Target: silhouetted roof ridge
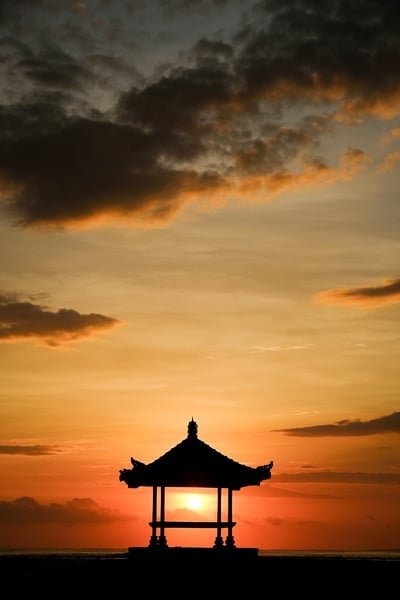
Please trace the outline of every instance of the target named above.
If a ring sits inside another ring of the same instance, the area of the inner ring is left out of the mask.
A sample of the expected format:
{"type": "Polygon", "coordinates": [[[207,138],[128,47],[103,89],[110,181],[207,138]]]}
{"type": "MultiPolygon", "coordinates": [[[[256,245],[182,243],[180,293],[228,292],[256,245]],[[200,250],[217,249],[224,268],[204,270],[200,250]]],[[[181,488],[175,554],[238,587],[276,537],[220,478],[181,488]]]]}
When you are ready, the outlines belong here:
{"type": "Polygon", "coordinates": [[[193,418],[188,425],[188,436],[158,458],[147,464],[131,458],[133,469],[124,469],[120,471],[120,480],[125,481],[129,487],[149,486],[182,487],[228,487],[234,489],[249,485],[260,485],[260,482],[271,477],[272,462],[268,465],[259,466],[254,468],[240,463],[225,455],[197,437],[197,425],[193,418]]]}
{"type": "Polygon", "coordinates": [[[195,438],[195,440],[188,438],[184,438],[180,442],[153,461],[147,464],[148,468],[162,463],[163,460],[170,458],[174,454],[179,452],[188,450],[187,446],[195,444],[201,452],[205,450],[214,458],[225,462],[226,461],[233,465],[251,470],[253,468],[236,461],[214,448],[199,438],[195,438]]]}

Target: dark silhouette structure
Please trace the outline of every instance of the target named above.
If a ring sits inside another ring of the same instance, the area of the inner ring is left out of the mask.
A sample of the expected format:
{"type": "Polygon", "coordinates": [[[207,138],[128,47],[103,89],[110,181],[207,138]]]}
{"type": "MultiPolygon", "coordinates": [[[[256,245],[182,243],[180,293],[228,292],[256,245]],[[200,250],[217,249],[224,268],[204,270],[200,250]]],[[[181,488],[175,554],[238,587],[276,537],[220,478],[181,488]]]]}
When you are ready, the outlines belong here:
{"type": "Polygon", "coordinates": [[[141,486],[152,486],[153,493],[152,521],[149,523],[152,529],[149,547],[154,549],[168,548],[165,528],[216,528],[215,548],[235,549],[235,542],[232,531],[236,524],[232,519],[232,499],[233,491],[249,485],[259,485],[264,480],[271,479],[272,460],[269,464],[253,468],[236,462],[211,447],[197,437],[197,425],[193,418],[188,425],[188,434],[186,438],[159,458],[147,465],[131,457],[132,469],[121,469],[119,479],[127,484],[129,488],[137,488],[141,486]],[[217,508],[216,521],[167,521],[165,517],[165,487],[204,487],[217,489],[217,508]],[[228,489],[227,521],[222,521],[222,488],[228,489]],[[158,518],[158,488],[160,488],[160,513],[158,518]],[[222,529],[227,529],[225,545],[222,536],[222,529]]]}

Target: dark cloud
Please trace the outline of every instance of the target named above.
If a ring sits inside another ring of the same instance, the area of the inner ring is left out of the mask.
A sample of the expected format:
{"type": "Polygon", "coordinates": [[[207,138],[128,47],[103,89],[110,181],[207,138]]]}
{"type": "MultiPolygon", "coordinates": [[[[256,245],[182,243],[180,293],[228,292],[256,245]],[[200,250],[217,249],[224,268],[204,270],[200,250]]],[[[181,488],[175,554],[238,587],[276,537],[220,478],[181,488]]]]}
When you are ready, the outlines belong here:
{"type": "Polygon", "coordinates": [[[6,58],[10,56],[23,57],[30,57],[32,54],[32,52],[28,46],[17,39],[16,39],[9,36],[0,38],[0,59],[2,63],[6,58]]]}
{"type": "Polygon", "coordinates": [[[15,455],[38,456],[43,456],[59,454],[63,452],[63,450],[61,447],[54,445],[43,445],[39,444],[35,445],[22,445],[8,444],[0,445],[0,454],[7,455],[15,455]]]}
{"type": "MultiPolygon", "coordinates": [[[[369,157],[359,149],[345,149],[338,166],[331,166],[319,155],[321,139],[339,123],[369,115],[385,118],[400,113],[400,79],[397,72],[400,59],[400,7],[392,0],[382,3],[377,0],[306,0],[294,2],[267,0],[258,4],[257,13],[233,39],[203,38],[194,45],[192,51],[146,83],[133,71],[130,89],[120,94],[114,110],[94,110],[94,96],[86,95],[82,106],[75,96],[83,85],[92,82],[94,65],[109,64],[104,80],[110,81],[110,71],[115,70],[117,82],[127,65],[112,64],[116,59],[91,52],[80,61],[54,48],[19,59],[19,71],[35,86],[36,97],[22,96],[19,104],[0,107],[0,180],[7,207],[22,225],[71,224],[107,217],[118,217],[151,225],[172,219],[187,202],[203,197],[209,202],[223,198],[255,196],[259,192],[264,199],[287,189],[348,179],[364,167],[369,157]],[[284,124],[285,110],[295,105],[303,110],[297,123],[284,124]],[[59,97],[40,99],[38,90],[76,94],[68,101],[59,97]]],[[[196,6],[191,2],[164,2],[164,6],[196,6]]]]}
{"type": "Polygon", "coordinates": [[[55,312],[41,305],[21,300],[16,295],[0,295],[0,342],[34,339],[39,339],[50,346],[57,346],[64,343],[90,337],[99,331],[113,327],[120,323],[116,319],[95,313],[83,314],[71,309],[60,309],[55,312]]]}
{"type": "Polygon", "coordinates": [[[377,0],[304,0],[295,2],[289,1],[266,0],[260,3],[260,13],[271,18],[269,28],[260,27],[258,32],[247,31],[245,47],[239,61],[249,92],[257,96],[262,92],[270,98],[325,100],[340,101],[343,111],[357,114],[371,113],[385,117],[398,112],[400,84],[396,66],[400,51],[399,34],[400,8],[396,0],[390,0],[383,4],[377,0]]]}
{"type": "MultiPolygon", "coordinates": [[[[134,82],[138,85],[144,85],[144,78],[134,66],[126,63],[122,58],[100,53],[91,53],[78,59],[55,44],[51,43],[42,44],[35,52],[28,46],[10,37],[0,39],[0,67],[2,63],[6,69],[4,73],[5,84],[8,78],[15,83],[17,77],[26,93],[29,90],[42,93],[46,90],[60,90],[75,96],[75,106],[71,105],[75,112],[79,112],[79,103],[85,97],[89,97],[92,90],[103,93],[110,93],[110,87],[115,88],[114,95],[118,96],[118,90],[126,88],[128,80],[130,87],[134,82]]],[[[93,96],[90,101],[94,101],[93,96]]]]}
{"type": "Polygon", "coordinates": [[[196,144],[189,144],[186,140],[172,134],[147,132],[132,126],[85,118],[68,118],[59,107],[50,104],[38,103],[30,106],[20,106],[0,112],[0,126],[3,132],[0,148],[0,171],[3,175],[3,193],[11,196],[10,208],[23,224],[68,224],[100,217],[121,216],[129,217],[149,223],[168,220],[181,209],[187,195],[207,192],[218,186],[219,178],[215,174],[170,166],[161,160],[161,156],[192,156],[196,151],[196,144]]]}
{"type": "Polygon", "coordinates": [[[14,69],[18,69],[22,73],[35,84],[44,87],[77,91],[92,78],[91,73],[81,65],[63,53],[57,52],[49,52],[44,54],[33,57],[27,58],[14,65],[14,69]]]}
{"type": "Polygon", "coordinates": [[[274,475],[274,480],[278,483],[328,483],[337,484],[341,483],[345,484],[349,483],[356,484],[371,484],[394,485],[400,485],[400,473],[380,473],[358,472],[317,471],[313,471],[294,473],[283,473],[278,475],[274,475]]]}
{"type": "Polygon", "coordinates": [[[166,76],[140,90],[134,88],[128,93],[122,95],[119,106],[120,117],[154,131],[175,131],[181,135],[201,132],[209,133],[215,123],[215,111],[221,107],[227,107],[234,98],[234,82],[225,65],[215,61],[211,61],[205,65],[200,64],[192,68],[177,68],[173,70],[166,76]]]}
{"type": "Polygon", "coordinates": [[[333,436],[337,437],[354,436],[363,436],[390,433],[400,433],[400,412],[395,412],[391,414],[367,421],[353,420],[343,420],[333,424],[316,425],[307,427],[292,428],[277,430],[287,435],[301,437],[318,437],[333,436]]]}
{"type": "Polygon", "coordinates": [[[185,10],[194,11],[198,12],[200,10],[203,12],[210,10],[216,7],[222,6],[227,4],[228,0],[159,0],[160,5],[167,13],[172,14],[185,10]]]}
{"type": "Polygon", "coordinates": [[[205,38],[201,38],[195,45],[192,52],[195,57],[199,60],[206,60],[213,59],[218,56],[224,59],[228,59],[232,57],[234,53],[234,49],[231,44],[226,42],[222,40],[212,40],[205,38]]]}
{"type": "Polygon", "coordinates": [[[354,306],[367,307],[379,307],[391,303],[400,302],[400,279],[392,279],[386,281],[383,285],[369,286],[354,288],[340,288],[324,291],[317,295],[316,299],[321,302],[329,304],[348,304],[354,306]]]}
{"type": "Polygon", "coordinates": [[[132,64],[128,64],[123,60],[114,56],[98,53],[94,53],[85,57],[85,63],[92,74],[92,79],[96,78],[97,83],[104,81],[109,85],[115,85],[116,79],[123,81],[124,87],[126,86],[126,82],[129,81],[131,87],[132,83],[143,86],[145,84],[145,80],[142,74],[132,64]]]}
{"type": "Polygon", "coordinates": [[[0,28],[12,28],[18,32],[29,25],[23,21],[29,16],[33,16],[35,12],[40,12],[42,17],[50,7],[50,4],[44,0],[0,0],[0,28]]]}
{"type": "Polygon", "coordinates": [[[71,5],[71,11],[77,13],[81,14],[85,14],[90,10],[88,5],[86,3],[82,2],[73,2],[71,5]]]}
{"type": "Polygon", "coordinates": [[[132,517],[123,514],[118,511],[102,507],[90,498],[75,498],[64,503],[58,503],[42,504],[31,497],[20,497],[13,501],[0,501],[0,522],[6,523],[27,524],[36,524],[49,523],[70,525],[91,524],[108,524],[113,522],[130,520],[132,517]]]}

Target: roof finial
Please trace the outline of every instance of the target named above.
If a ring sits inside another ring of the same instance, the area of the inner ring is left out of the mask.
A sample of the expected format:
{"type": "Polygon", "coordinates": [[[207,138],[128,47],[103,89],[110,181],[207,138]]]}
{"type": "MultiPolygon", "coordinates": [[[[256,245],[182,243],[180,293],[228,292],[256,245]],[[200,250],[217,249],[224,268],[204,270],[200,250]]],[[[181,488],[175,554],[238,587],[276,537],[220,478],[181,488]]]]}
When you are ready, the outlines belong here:
{"type": "Polygon", "coordinates": [[[188,438],[191,439],[197,439],[197,434],[198,428],[197,424],[192,417],[191,421],[189,421],[188,426],[188,438]]]}

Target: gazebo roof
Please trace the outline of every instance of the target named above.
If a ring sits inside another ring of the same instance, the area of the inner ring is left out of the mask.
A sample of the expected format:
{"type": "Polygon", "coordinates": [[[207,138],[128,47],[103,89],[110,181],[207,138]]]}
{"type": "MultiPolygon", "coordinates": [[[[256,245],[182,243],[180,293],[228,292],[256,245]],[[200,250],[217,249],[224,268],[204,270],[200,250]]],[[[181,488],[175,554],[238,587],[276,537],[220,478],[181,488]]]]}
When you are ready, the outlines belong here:
{"type": "Polygon", "coordinates": [[[241,464],[227,457],[197,438],[197,425],[192,418],[188,426],[188,437],[182,441],[159,458],[147,465],[131,458],[133,469],[121,469],[120,474],[120,481],[124,481],[130,488],[137,488],[141,486],[191,487],[216,487],[237,489],[250,485],[260,485],[261,481],[271,478],[272,463],[254,468],[241,464]]]}

